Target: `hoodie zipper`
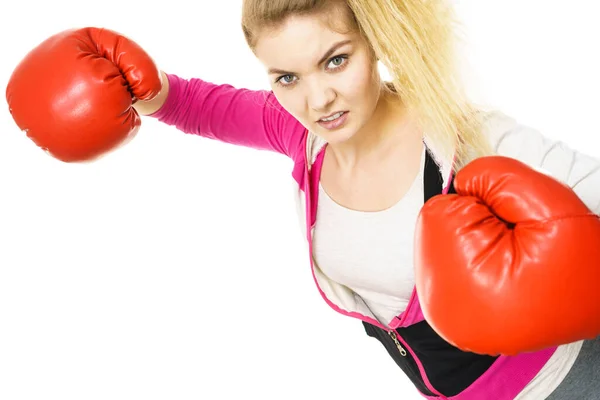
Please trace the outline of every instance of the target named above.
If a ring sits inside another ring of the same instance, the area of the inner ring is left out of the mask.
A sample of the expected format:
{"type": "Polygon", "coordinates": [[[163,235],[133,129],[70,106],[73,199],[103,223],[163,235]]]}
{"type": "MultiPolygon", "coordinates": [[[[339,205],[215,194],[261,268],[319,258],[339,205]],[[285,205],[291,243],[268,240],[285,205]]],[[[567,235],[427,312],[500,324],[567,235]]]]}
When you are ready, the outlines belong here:
{"type": "Polygon", "coordinates": [[[402,345],[398,339],[397,334],[394,330],[390,330],[392,331],[388,331],[389,336],[390,335],[397,347],[401,356],[405,357],[407,356],[407,352],[402,346],[402,345]]]}
{"type": "MultiPolygon", "coordinates": [[[[413,361],[417,368],[420,377],[425,387],[432,393],[440,397],[440,399],[447,399],[440,392],[435,389],[429,380],[422,364],[416,354],[402,337],[398,331],[393,328],[387,326],[377,319],[378,324],[382,329],[386,330],[388,334],[392,339],[397,348],[399,353],[402,357],[413,361]],[[410,358],[409,356],[410,351],[410,358]]],[[[365,307],[370,310],[373,315],[375,315],[366,302],[361,299],[365,307]]],[[[413,299],[414,295],[410,298],[413,299]]]]}

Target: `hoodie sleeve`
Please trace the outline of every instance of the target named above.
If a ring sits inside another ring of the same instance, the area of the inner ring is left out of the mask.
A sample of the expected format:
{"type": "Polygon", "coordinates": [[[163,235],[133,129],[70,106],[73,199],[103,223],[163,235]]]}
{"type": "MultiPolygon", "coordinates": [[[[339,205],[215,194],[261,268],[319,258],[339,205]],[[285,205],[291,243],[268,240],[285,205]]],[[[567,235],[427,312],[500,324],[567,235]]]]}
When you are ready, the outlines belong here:
{"type": "Polygon", "coordinates": [[[529,165],[550,175],[571,187],[584,203],[596,214],[600,214],[600,159],[573,149],[561,141],[548,138],[534,128],[518,123],[515,119],[497,111],[489,114],[486,120],[486,129],[494,149],[497,154],[515,158],[529,165]]]}
{"type": "Polygon", "coordinates": [[[150,116],[164,123],[175,127],[182,132],[237,145],[280,153],[289,157],[295,161],[303,154],[302,145],[306,130],[302,124],[298,121],[281,106],[271,91],[241,89],[225,84],[214,84],[198,78],[184,79],[173,74],[166,74],[169,81],[169,93],[165,102],[161,108],[150,116]]]}

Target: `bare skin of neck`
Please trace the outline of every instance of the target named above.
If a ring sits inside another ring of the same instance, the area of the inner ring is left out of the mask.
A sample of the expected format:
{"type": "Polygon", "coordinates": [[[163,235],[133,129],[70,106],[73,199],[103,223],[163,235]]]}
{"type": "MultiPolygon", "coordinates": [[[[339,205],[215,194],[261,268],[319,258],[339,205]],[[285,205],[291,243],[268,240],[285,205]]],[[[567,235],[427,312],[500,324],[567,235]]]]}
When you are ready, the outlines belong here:
{"type": "Polygon", "coordinates": [[[345,143],[327,146],[321,174],[321,185],[327,194],[340,205],[353,210],[367,212],[382,211],[394,205],[405,195],[419,172],[423,149],[422,132],[404,105],[396,98],[388,94],[383,94],[372,120],[350,140],[345,143]]]}

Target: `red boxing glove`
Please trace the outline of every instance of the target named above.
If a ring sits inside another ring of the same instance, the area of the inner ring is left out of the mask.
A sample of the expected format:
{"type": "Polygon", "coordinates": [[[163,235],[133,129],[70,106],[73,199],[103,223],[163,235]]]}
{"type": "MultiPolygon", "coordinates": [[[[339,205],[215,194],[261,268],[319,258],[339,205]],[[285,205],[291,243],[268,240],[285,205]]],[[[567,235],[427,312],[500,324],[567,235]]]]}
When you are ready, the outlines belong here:
{"type": "Polygon", "coordinates": [[[424,315],[434,330],[447,341],[462,350],[491,355],[513,355],[600,336],[600,221],[568,186],[514,159],[495,156],[477,159],[458,172],[455,181],[456,194],[438,195],[425,204],[418,219],[415,242],[416,284],[424,315]]]}
{"type": "Polygon", "coordinates": [[[65,162],[91,161],[134,138],[141,123],[139,115],[132,106],[133,98],[150,100],[158,94],[162,86],[160,74],[152,59],[137,44],[113,31],[96,28],[85,28],[61,32],[49,38],[30,51],[18,65],[11,76],[6,91],[6,97],[12,117],[20,129],[25,131],[28,137],[54,157],[65,162]]]}

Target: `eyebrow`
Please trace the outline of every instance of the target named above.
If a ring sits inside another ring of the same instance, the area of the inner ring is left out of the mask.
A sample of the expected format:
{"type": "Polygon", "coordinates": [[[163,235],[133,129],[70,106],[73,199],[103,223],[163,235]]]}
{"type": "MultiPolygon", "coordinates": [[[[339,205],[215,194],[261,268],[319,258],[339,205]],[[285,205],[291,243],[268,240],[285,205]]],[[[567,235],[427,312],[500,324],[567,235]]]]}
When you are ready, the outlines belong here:
{"type": "MultiPolygon", "coordinates": [[[[353,41],[349,39],[342,41],[336,43],[322,56],[317,65],[319,65],[328,59],[337,50],[341,47],[350,43],[353,41]]],[[[289,75],[294,75],[293,72],[280,69],[276,68],[271,68],[268,70],[268,74],[289,75]]]]}

